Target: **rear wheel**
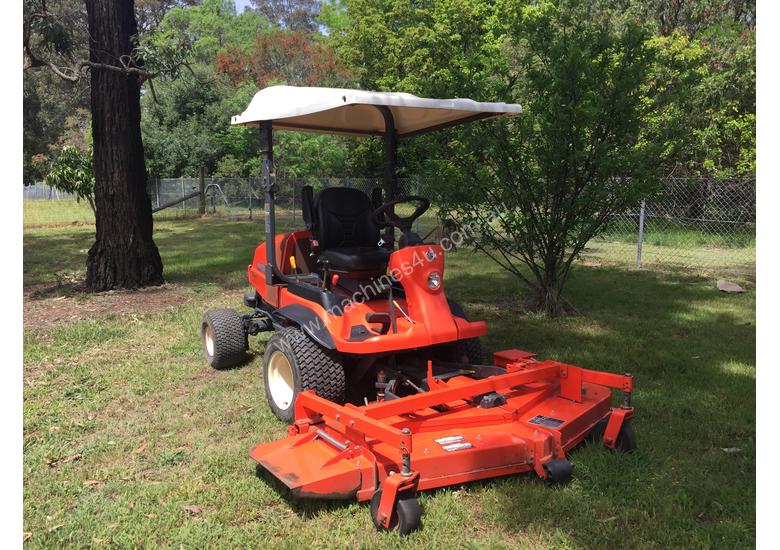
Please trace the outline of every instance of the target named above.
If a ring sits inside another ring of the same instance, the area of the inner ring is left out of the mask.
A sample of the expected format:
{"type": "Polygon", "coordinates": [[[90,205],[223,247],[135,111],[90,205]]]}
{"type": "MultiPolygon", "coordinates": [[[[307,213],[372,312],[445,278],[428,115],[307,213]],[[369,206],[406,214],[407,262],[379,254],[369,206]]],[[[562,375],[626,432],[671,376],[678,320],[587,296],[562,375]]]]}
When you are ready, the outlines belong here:
{"type": "Polygon", "coordinates": [[[297,327],[288,327],[275,332],[266,345],[264,357],[264,372],[265,394],[271,409],[278,418],[288,423],[294,422],[294,404],[298,394],[306,390],[314,390],[318,396],[342,405],[345,399],[345,374],[343,366],[337,353],[323,348],[313,341],[297,327]]]}
{"type": "Polygon", "coordinates": [[[246,358],[246,353],[248,349],[248,337],[241,318],[237,312],[231,309],[216,309],[206,312],[202,320],[200,332],[203,352],[208,364],[216,369],[223,369],[240,365],[246,358]]]}

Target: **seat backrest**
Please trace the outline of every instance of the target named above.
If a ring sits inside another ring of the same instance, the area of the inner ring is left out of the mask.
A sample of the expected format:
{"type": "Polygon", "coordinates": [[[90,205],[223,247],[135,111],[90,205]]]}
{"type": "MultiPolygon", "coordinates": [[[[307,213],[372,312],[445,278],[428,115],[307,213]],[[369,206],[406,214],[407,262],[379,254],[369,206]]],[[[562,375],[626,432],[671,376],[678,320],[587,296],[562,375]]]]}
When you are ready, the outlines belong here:
{"type": "Polygon", "coordinates": [[[317,241],[320,249],[360,246],[367,246],[376,247],[379,239],[379,230],[373,218],[373,209],[371,201],[367,195],[358,189],[339,187],[325,188],[317,194],[314,206],[314,220],[312,232],[317,241]]]}
{"type": "Polygon", "coordinates": [[[383,205],[382,192],[381,188],[376,187],[372,189],[371,199],[372,205],[375,210],[379,208],[383,205]]]}
{"type": "Polygon", "coordinates": [[[302,213],[306,229],[311,230],[313,229],[314,221],[314,208],[313,189],[311,185],[302,186],[301,194],[302,204],[302,213]]]}

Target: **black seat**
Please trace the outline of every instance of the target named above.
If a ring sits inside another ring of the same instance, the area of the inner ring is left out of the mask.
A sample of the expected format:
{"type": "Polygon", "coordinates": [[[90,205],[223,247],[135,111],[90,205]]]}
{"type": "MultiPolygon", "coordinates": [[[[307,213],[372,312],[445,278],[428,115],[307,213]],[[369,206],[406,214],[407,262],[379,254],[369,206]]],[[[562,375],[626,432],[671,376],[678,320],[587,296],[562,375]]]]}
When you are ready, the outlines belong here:
{"type": "Polygon", "coordinates": [[[318,259],[327,263],[328,267],[335,270],[350,271],[385,271],[391,251],[378,246],[379,236],[379,228],[374,220],[372,202],[366,194],[357,189],[333,187],[320,191],[314,201],[312,227],[312,233],[318,244],[318,259]]]}
{"type": "Polygon", "coordinates": [[[329,263],[328,265],[337,269],[342,269],[350,271],[384,271],[388,262],[390,251],[386,249],[377,247],[349,247],[345,248],[335,248],[324,251],[318,256],[329,263]]]}

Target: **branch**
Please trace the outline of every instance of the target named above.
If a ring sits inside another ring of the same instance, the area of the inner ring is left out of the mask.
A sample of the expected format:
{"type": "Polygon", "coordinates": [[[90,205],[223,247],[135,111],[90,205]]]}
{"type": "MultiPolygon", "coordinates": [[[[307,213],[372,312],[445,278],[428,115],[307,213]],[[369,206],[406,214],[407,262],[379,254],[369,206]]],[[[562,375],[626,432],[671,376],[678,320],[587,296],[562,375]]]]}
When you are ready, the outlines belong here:
{"type": "Polygon", "coordinates": [[[120,59],[121,66],[112,65],[103,63],[92,62],[92,61],[81,60],[78,62],[92,69],[110,70],[127,74],[134,74],[141,77],[140,83],[148,79],[153,78],[160,74],[157,72],[151,73],[132,64],[128,64],[122,59],[120,59]]]}
{"type": "Polygon", "coordinates": [[[64,80],[75,82],[85,76],[85,69],[89,69],[108,70],[121,73],[139,75],[139,84],[149,79],[154,78],[159,75],[159,72],[149,72],[134,65],[132,61],[128,62],[124,59],[120,59],[121,66],[95,62],[83,59],[77,60],[73,66],[60,68],[51,61],[39,57],[34,54],[29,47],[29,45],[25,45],[24,50],[30,62],[23,68],[27,69],[39,67],[47,67],[64,80]]]}
{"type": "Polygon", "coordinates": [[[24,44],[24,51],[29,61],[24,67],[25,70],[40,67],[47,67],[51,70],[58,76],[67,81],[76,82],[84,75],[81,74],[86,63],[82,60],[78,61],[73,67],[61,68],[56,65],[51,61],[40,58],[33,53],[28,44],[24,44]]]}

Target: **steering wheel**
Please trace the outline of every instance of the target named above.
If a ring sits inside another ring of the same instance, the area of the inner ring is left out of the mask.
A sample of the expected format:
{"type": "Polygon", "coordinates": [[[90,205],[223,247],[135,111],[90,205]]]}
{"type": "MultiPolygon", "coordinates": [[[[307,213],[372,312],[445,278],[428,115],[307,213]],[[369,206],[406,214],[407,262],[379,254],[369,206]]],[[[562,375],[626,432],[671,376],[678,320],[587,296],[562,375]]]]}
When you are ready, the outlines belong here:
{"type": "Polygon", "coordinates": [[[374,211],[373,215],[376,221],[383,225],[389,225],[397,228],[404,233],[411,231],[413,223],[424,213],[430,208],[430,201],[422,196],[410,195],[391,201],[385,203],[374,211]],[[416,202],[420,204],[411,215],[403,217],[399,216],[393,211],[393,207],[399,204],[416,202]]]}

